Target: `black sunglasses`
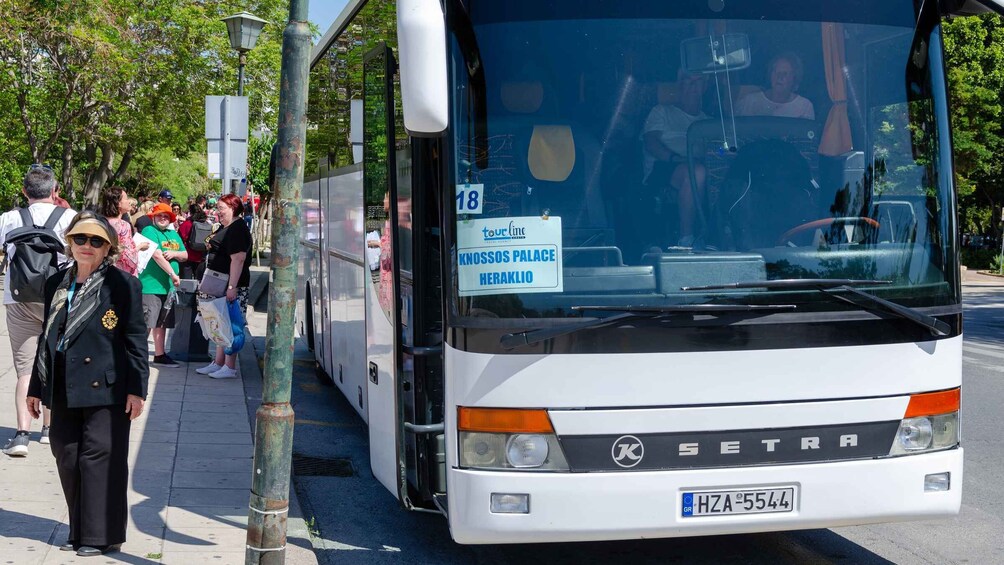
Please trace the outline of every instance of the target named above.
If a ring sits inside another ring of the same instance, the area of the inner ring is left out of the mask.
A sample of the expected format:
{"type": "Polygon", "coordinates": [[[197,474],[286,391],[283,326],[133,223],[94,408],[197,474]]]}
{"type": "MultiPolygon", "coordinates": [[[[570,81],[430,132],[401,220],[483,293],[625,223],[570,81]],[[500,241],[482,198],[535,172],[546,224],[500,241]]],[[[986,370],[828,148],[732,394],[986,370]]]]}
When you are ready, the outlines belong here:
{"type": "Polygon", "coordinates": [[[105,239],[98,236],[77,235],[70,236],[72,241],[77,245],[82,246],[89,242],[92,248],[102,248],[107,242],[105,239]]]}
{"type": "Polygon", "coordinates": [[[52,167],[48,164],[40,164],[36,163],[30,165],[30,169],[28,170],[35,170],[39,169],[48,171],[52,172],[53,171],[52,167]]]}

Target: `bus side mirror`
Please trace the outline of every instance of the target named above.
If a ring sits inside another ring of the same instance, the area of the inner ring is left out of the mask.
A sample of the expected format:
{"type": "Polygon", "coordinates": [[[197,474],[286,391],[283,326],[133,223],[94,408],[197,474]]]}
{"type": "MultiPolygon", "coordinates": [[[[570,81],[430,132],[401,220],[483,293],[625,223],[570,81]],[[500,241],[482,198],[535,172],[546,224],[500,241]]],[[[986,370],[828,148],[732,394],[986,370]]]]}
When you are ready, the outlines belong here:
{"type": "Polygon", "coordinates": [[[421,137],[440,136],[447,128],[449,121],[449,90],[447,66],[447,35],[445,29],[445,16],[439,0],[399,0],[397,4],[397,16],[398,54],[400,61],[401,94],[405,128],[410,135],[421,137]]]}

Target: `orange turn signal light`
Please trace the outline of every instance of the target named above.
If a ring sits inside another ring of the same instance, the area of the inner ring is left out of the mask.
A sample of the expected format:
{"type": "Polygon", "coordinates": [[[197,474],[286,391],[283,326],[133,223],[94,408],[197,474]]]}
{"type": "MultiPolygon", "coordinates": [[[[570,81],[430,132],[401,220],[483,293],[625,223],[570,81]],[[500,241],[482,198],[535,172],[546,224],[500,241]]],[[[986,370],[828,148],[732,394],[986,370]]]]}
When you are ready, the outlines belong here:
{"type": "Polygon", "coordinates": [[[546,411],[542,409],[473,408],[468,407],[458,407],[458,431],[506,433],[553,433],[553,428],[546,411]]]}
{"type": "Polygon", "coordinates": [[[911,396],[904,418],[927,416],[956,412],[960,410],[960,388],[928,393],[915,394],[911,396]]]}

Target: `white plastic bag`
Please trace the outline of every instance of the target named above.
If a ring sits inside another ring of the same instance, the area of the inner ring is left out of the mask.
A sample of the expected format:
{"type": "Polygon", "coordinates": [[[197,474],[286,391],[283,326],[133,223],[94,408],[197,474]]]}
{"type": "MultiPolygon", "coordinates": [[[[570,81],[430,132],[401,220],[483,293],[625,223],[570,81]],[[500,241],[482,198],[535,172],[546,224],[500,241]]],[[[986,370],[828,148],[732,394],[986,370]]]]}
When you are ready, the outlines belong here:
{"type": "Polygon", "coordinates": [[[135,242],[138,253],[137,258],[137,275],[145,270],[154,253],[159,251],[159,245],[138,232],[133,235],[133,241],[135,242]],[[138,249],[145,243],[147,244],[147,248],[141,251],[138,249]]]}
{"type": "Polygon", "coordinates": [[[225,296],[210,300],[199,300],[199,321],[205,338],[225,348],[231,347],[234,339],[225,296]]]}

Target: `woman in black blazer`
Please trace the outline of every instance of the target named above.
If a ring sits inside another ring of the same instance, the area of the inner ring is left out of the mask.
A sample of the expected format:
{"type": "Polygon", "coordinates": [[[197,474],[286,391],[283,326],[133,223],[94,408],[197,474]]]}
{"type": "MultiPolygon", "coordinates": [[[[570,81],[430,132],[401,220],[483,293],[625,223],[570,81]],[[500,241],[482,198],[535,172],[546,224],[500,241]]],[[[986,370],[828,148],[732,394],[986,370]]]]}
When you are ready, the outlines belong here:
{"type": "Polygon", "coordinates": [[[130,423],[143,412],[148,378],[147,331],[143,315],[139,280],[112,266],[119,248],[116,233],[106,219],[92,212],[79,213],[66,229],[67,254],[75,263],[47,280],[45,298],[45,322],[29,387],[27,402],[29,412],[37,419],[41,403],[52,410],[50,443],[69,510],[69,539],[60,549],[76,552],[80,556],[95,556],[117,550],[124,541],[128,519],[127,489],[129,472],[127,463],[130,423]]]}

